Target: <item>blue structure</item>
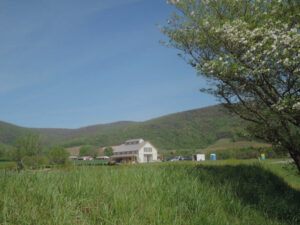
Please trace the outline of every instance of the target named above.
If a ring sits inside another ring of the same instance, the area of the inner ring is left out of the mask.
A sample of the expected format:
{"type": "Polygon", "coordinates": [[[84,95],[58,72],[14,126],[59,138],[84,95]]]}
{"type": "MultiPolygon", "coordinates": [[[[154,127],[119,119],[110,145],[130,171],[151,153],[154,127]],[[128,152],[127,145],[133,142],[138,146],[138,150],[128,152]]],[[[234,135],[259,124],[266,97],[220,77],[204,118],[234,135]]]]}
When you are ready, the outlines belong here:
{"type": "Polygon", "coordinates": [[[210,154],[210,160],[216,160],[216,154],[210,154]]]}

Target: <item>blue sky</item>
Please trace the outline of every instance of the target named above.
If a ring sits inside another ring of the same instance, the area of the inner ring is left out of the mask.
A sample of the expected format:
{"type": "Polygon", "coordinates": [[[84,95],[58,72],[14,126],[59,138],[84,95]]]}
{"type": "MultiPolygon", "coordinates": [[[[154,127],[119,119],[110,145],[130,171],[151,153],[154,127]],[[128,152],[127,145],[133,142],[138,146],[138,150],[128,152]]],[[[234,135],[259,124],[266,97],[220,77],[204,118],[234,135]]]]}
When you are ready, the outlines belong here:
{"type": "Polygon", "coordinates": [[[0,120],[28,127],[54,127],[75,128],[95,124],[106,123],[123,120],[143,121],[171,113],[212,105],[217,103],[213,97],[199,92],[200,88],[206,85],[203,79],[196,76],[196,72],[177,55],[177,50],[162,46],[158,41],[166,38],[159,31],[156,24],[164,24],[170,14],[174,9],[162,0],[31,0],[24,1],[9,0],[0,0],[0,120]]]}

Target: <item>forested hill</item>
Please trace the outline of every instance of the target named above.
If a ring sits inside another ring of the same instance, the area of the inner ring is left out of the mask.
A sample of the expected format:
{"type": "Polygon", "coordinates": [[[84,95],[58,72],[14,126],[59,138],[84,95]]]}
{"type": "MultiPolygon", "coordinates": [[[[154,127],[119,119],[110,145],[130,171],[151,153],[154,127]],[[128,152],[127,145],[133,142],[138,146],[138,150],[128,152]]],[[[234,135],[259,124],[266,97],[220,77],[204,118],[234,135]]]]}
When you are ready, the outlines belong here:
{"type": "Polygon", "coordinates": [[[18,137],[23,136],[29,134],[35,134],[39,135],[42,140],[44,144],[54,144],[73,139],[98,133],[98,132],[113,128],[120,128],[129,124],[136,123],[129,121],[122,121],[113,123],[96,125],[74,129],[50,128],[27,128],[18,126],[8,123],[0,121],[0,143],[5,144],[12,145],[18,137]]]}
{"type": "Polygon", "coordinates": [[[41,129],[28,128],[24,128],[5,123],[0,123],[6,126],[0,125],[0,141],[7,144],[11,144],[19,135],[23,135],[29,132],[39,134],[45,144],[59,144],[68,147],[89,144],[99,146],[117,145],[123,143],[126,139],[135,138],[142,138],[150,141],[159,148],[164,149],[179,149],[202,148],[222,138],[231,138],[236,136],[237,131],[242,129],[245,125],[240,119],[225,112],[221,105],[218,105],[172,114],[143,122],[135,122],[125,121],[108,124],[91,126],[77,129],[49,129],[45,128],[41,129]]]}
{"type": "Polygon", "coordinates": [[[118,129],[131,124],[135,124],[137,122],[127,121],[120,121],[118,122],[111,123],[105,124],[101,124],[84,127],[76,129],[69,129],[47,128],[30,128],[31,132],[38,134],[43,140],[45,142],[48,144],[58,143],[82,137],[84,137],[100,133],[106,132],[107,130],[118,129]]]}
{"type": "Polygon", "coordinates": [[[29,130],[31,129],[25,128],[8,123],[0,121],[0,145],[1,143],[6,144],[13,144],[17,138],[17,137],[26,135],[32,132],[29,130]]]}

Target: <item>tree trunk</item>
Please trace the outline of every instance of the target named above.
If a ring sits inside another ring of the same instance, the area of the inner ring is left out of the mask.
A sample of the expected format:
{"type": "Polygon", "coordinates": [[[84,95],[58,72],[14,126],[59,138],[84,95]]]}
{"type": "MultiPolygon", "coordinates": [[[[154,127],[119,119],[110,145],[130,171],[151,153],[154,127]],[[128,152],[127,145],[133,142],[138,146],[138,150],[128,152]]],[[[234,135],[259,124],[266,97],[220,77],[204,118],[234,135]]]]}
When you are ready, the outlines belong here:
{"type": "Polygon", "coordinates": [[[298,169],[298,173],[300,176],[300,155],[298,151],[294,151],[296,152],[290,152],[291,156],[293,159],[298,169]]]}
{"type": "Polygon", "coordinates": [[[300,176],[300,155],[298,155],[300,154],[296,155],[295,160],[294,158],[297,168],[298,168],[298,172],[300,176]]]}
{"type": "Polygon", "coordinates": [[[17,162],[18,169],[19,173],[23,168],[24,170],[24,164],[22,158],[21,160],[17,162]]]}

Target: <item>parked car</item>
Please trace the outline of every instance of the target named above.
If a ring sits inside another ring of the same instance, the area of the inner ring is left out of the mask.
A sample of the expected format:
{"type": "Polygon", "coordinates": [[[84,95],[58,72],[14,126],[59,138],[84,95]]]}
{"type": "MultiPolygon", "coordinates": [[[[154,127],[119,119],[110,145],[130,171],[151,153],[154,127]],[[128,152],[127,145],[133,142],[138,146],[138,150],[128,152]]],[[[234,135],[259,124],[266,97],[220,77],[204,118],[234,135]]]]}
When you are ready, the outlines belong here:
{"type": "Polygon", "coordinates": [[[183,156],[183,160],[190,161],[192,161],[192,156],[183,156]]]}
{"type": "Polygon", "coordinates": [[[174,158],[169,160],[170,161],[172,162],[177,161],[185,160],[186,159],[182,156],[178,156],[174,158]]]}
{"type": "Polygon", "coordinates": [[[171,162],[179,161],[179,159],[178,158],[174,158],[169,160],[171,162]]]}

